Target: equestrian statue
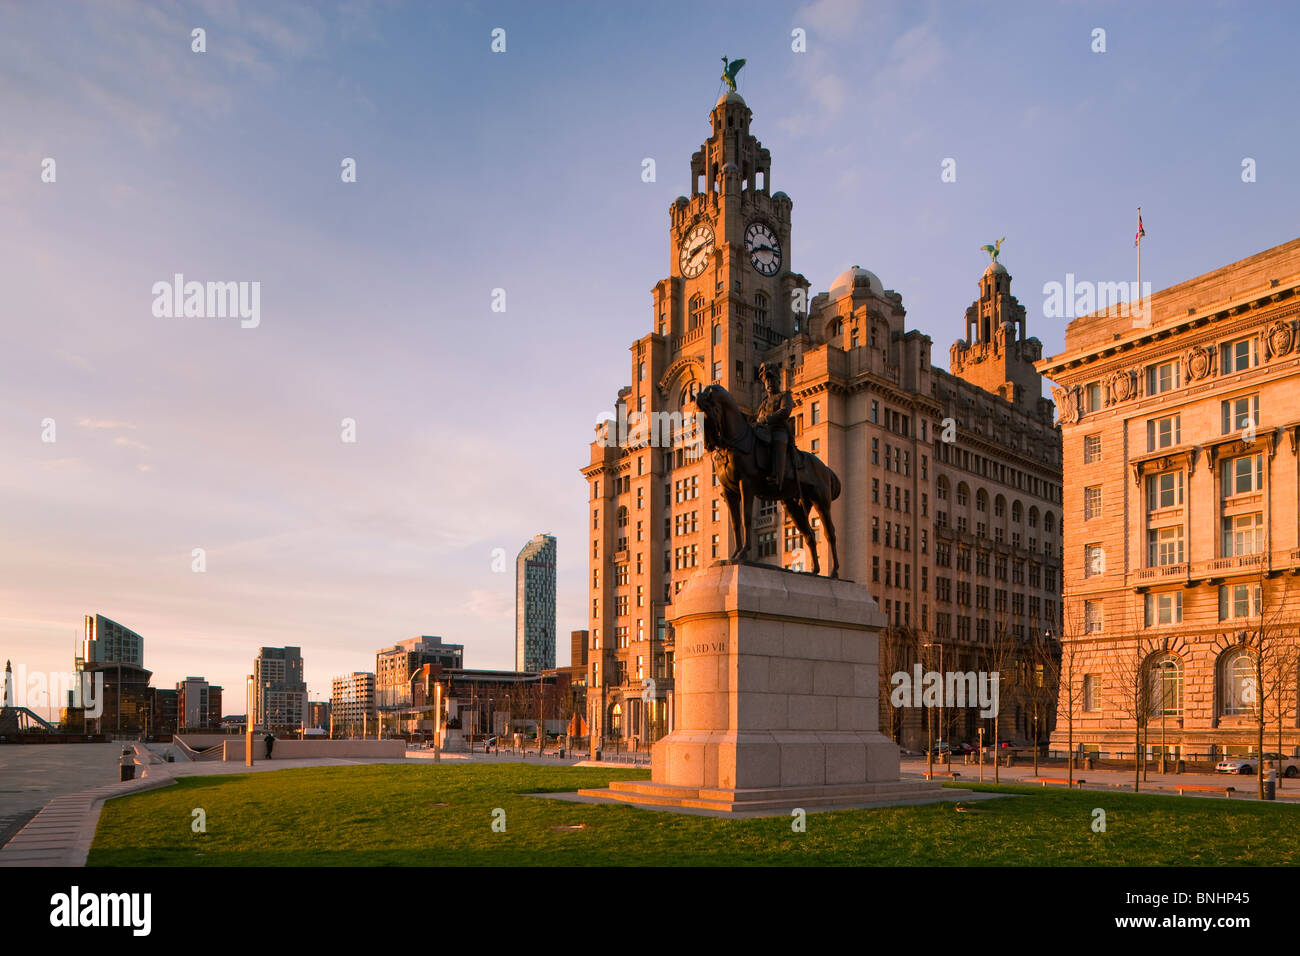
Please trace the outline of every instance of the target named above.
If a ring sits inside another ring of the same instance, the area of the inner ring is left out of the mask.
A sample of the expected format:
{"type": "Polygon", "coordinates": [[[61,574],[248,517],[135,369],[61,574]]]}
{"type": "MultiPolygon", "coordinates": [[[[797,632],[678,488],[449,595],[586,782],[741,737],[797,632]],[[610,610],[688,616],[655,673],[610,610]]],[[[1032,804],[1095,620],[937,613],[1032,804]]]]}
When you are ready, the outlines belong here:
{"type": "Polygon", "coordinates": [[[703,448],[712,454],[715,473],[723,490],[738,545],[730,560],[747,561],[751,554],[755,499],[780,502],[803,536],[812,555],[812,574],[820,574],[816,538],[808,516],[815,507],[831,547],[831,578],[838,578],[839,564],[830,504],[842,492],[839,477],[814,454],[795,449],[790,418],[794,403],[789,391],[782,388],[780,367],[763,364],[759,372],[767,393],[752,421],[745,415],[725,387],[710,384],[699,393],[695,401],[703,416],[703,448]]]}

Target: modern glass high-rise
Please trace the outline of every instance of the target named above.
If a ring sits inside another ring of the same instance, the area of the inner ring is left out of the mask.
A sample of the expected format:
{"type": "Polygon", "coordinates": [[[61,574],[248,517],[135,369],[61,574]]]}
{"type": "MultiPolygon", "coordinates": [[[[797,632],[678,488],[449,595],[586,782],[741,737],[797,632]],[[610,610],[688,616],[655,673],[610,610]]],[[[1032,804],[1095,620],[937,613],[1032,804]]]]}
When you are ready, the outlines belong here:
{"type": "Polygon", "coordinates": [[[143,666],[143,638],[137,633],[99,614],[85,616],[85,628],[81,660],[86,664],[119,663],[143,666]]]}
{"type": "Polygon", "coordinates": [[[254,661],[254,675],[256,691],[254,725],[267,730],[298,728],[306,719],[307,690],[303,675],[303,660],[299,646],[283,647],[262,647],[254,661]]]}
{"type": "Polygon", "coordinates": [[[528,542],[518,555],[516,565],[516,671],[537,672],[555,667],[556,650],[556,540],[554,536],[539,533],[528,542]]]}

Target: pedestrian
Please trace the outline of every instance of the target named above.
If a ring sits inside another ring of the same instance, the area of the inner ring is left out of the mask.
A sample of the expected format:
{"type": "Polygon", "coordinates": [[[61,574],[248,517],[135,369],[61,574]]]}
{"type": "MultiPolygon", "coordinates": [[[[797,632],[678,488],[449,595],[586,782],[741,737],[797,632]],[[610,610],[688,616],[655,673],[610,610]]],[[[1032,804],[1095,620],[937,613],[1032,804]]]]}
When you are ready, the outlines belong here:
{"type": "Polygon", "coordinates": [[[265,755],[268,760],[272,758],[272,753],[274,741],[275,739],[271,733],[267,733],[264,738],[265,742],[265,755]]]}

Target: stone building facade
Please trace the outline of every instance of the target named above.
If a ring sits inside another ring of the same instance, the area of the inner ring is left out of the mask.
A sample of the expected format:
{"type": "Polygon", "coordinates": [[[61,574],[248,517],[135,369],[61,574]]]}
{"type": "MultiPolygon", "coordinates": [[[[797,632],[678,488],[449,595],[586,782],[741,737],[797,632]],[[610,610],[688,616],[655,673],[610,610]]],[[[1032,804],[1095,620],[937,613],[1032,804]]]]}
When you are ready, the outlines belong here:
{"type": "Polygon", "coordinates": [[[1066,621],[1063,672],[1054,747],[1076,746],[1092,751],[1217,757],[1257,751],[1261,709],[1267,728],[1265,751],[1296,752],[1300,742],[1297,708],[1296,604],[1300,597],[1300,523],[1300,350],[1296,349],[1300,302],[1300,243],[1297,239],[1156,293],[1139,308],[1116,307],[1071,321],[1062,354],[1040,361],[1038,369],[1055,383],[1064,441],[1066,621]]]}
{"type": "MultiPolygon", "coordinates": [[[[966,336],[951,348],[952,375],[930,365],[931,338],[905,326],[902,299],[869,271],[854,266],[835,279],[829,291],[811,297],[809,281],[792,269],[792,202],[784,192],[770,192],[771,155],[750,132],[751,112],[738,93],[724,93],[710,113],[711,136],[690,160],[691,195],[676,198],[669,208],[668,276],[653,288],[651,329],[631,346],[632,384],[620,390],[608,421],[598,424],[584,476],[590,490],[588,716],[594,739],[654,740],[671,730],[673,635],[665,623],[669,606],[691,574],[734,551],[725,503],[690,423],[699,389],[718,382],[752,413],[764,394],[757,373],[761,362],[779,365],[794,398],[798,447],[818,454],[842,479],[842,492],[833,509],[843,575],[867,586],[892,624],[882,644],[882,680],[919,662],[931,669],[983,671],[1001,634],[1020,660],[1060,620],[1060,435],[1033,362],[1041,358],[1041,343],[1026,335],[1024,310],[1010,293],[1011,276],[996,262],[979,279],[979,298],[966,310],[966,336]]],[[[754,559],[796,570],[811,568],[805,542],[779,506],[759,504],[754,559]]],[[[882,728],[908,747],[925,743],[926,732],[920,711],[882,713],[882,728]]],[[[1003,738],[1033,734],[1028,709],[1013,705],[1004,689],[1000,728],[1003,738]]],[[[936,737],[976,740],[974,711],[947,712],[936,737]]],[[[829,559],[824,535],[815,521],[822,561],[829,559]]],[[[1051,726],[1050,703],[1040,715],[1042,730],[1051,726]]]]}

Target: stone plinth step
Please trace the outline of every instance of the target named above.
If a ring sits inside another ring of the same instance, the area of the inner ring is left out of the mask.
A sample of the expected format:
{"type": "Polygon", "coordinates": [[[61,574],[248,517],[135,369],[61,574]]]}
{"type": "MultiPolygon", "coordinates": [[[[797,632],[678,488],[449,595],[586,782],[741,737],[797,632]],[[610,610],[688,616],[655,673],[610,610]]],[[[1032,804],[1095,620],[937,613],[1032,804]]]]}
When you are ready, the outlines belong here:
{"type": "Polygon", "coordinates": [[[901,801],[947,799],[939,785],[915,781],[897,781],[871,784],[730,790],[711,788],[696,788],[646,782],[613,782],[608,789],[584,789],[577,792],[582,796],[624,803],[666,809],[691,809],[730,813],[778,813],[796,808],[817,809],[860,806],[901,801]]]}

